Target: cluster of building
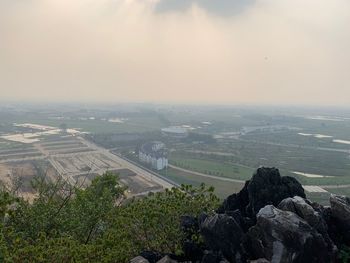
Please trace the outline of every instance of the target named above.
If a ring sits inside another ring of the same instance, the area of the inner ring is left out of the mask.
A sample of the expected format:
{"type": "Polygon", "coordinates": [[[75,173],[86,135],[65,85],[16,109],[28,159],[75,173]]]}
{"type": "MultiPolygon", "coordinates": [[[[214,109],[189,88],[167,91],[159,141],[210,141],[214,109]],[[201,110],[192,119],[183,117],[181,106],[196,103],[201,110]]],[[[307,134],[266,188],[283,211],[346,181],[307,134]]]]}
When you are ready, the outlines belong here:
{"type": "Polygon", "coordinates": [[[168,153],[165,144],[159,141],[155,141],[153,142],[149,142],[145,144],[142,145],[139,150],[139,160],[144,163],[150,165],[153,169],[157,170],[161,170],[167,167],[168,165],[168,157],[167,159],[168,153]]]}

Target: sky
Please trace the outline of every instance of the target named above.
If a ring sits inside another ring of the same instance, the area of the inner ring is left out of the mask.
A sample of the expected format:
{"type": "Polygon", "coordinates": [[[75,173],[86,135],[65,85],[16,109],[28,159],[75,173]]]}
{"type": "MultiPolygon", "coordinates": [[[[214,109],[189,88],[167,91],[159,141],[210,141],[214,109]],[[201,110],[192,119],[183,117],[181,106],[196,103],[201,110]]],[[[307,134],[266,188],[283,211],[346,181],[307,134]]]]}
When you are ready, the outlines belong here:
{"type": "Polygon", "coordinates": [[[47,0],[0,0],[0,100],[30,101],[135,102],[168,102],[226,104],[331,105],[350,106],[350,0],[344,0],[47,0]]]}

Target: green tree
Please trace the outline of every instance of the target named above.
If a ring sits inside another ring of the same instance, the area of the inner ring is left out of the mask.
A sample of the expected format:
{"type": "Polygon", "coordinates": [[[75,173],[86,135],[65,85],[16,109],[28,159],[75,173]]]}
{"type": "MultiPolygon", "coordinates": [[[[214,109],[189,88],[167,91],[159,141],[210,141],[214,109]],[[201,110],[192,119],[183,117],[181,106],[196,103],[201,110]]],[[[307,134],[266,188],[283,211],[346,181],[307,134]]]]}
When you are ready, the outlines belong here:
{"type": "MultiPolygon", "coordinates": [[[[48,182],[42,177],[38,177],[32,184],[37,190],[37,198],[31,203],[13,197],[4,190],[0,195],[0,258],[0,262],[126,262],[144,250],[153,250],[181,254],[181,244],[185,236],[180,227],[180,216],[185,215],[198,216],[202,211],[207,212],[213,211],[218,205],[219,200],[213,193],[213,188],[202,185],[198,188],[184,186],[156,193],[143,198],[135,199],[121,205],[125,188],[119,184],[117,175],[108,172],[101,176],[94,179],[88,187],[84,188],[69,185],[62,179],[55,182],[48,182]]],[[[192,237],[200,243],[199,232],[192,237]]]]}
{"type": "Polygon", "coordinates": [[[219,199],[214,195],[212,187],[207,188],[203,183],[198,189],[191,186],[184,186],[149,195],[148,197],[140,200],[135,200],[120,209],[114,211],[115,213],[112,217],[112,225],[101,240],[103,243],[102,247],[108,247],[108,244],[112,245],[111,253],[109,256],[120,259],[120,262],[127,262],[127,260],[144,250],[160,251],[166,253],[182,254],[181,245],[184,238],[184,234],[180,228],[180,216],[185,215],[197,216],[202,212],[209,212],[214,210],[219,205],[219,199]]]}

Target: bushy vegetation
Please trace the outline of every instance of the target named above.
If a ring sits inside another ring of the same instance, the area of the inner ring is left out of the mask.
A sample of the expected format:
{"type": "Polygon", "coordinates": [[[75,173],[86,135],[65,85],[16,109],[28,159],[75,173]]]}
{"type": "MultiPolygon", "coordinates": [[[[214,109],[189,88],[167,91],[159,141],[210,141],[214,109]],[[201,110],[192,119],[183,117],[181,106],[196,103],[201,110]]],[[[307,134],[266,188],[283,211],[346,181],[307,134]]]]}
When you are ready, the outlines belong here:
{"type": "Polygon", "coordinates": [[[125,202],[123,194],[125,188],[118,184],[118,177],[111,173],[107,173],[102,176],[95,178],[90,185],[84,189],[75,186],[71,186],[60,180],[54,183],[48,183],[43,179],[37,178],[32,184],[38,193],[34,201],[30,203],[20,198],[15,197],[4,188],[0,193],[0,262],[126,262],[144,250],[161,251],[167,253],[182,254],[181,244],[184,238],[183,234],[180,228],[180,215],[197,215],[201,212],[211,211],[217,207],[218,199],[213,193],[213,189],[202,185],[198,188],[193,188],[189,186],[153,194],[141,199],[125,202]]]}

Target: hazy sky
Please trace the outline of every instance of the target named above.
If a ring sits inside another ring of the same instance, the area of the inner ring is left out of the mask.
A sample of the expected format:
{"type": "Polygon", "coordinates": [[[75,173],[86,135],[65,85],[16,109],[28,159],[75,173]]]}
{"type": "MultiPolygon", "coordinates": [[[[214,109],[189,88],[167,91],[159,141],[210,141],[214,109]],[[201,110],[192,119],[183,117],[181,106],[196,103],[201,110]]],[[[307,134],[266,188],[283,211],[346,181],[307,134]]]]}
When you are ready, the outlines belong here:
{"type": "Polygon", "coordinates": [[[350,105],[350,0],[344,0],[49,0],[0,0],[0,100],[129,101],[225,103],[254,103],[350,105]]]}

